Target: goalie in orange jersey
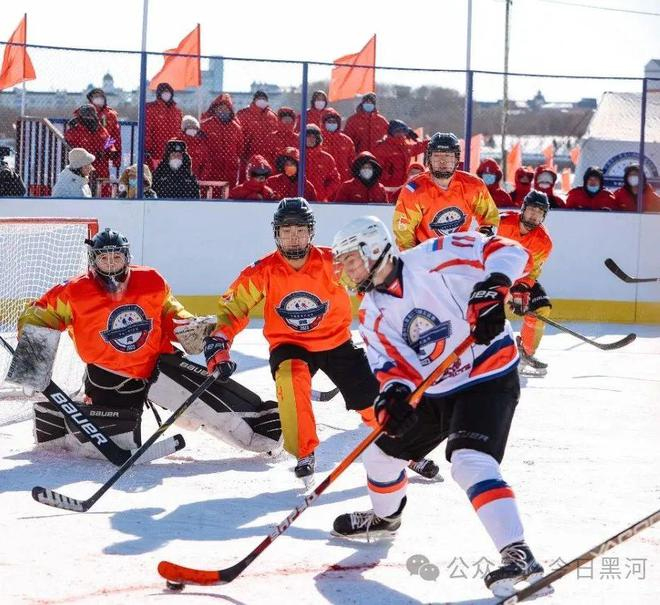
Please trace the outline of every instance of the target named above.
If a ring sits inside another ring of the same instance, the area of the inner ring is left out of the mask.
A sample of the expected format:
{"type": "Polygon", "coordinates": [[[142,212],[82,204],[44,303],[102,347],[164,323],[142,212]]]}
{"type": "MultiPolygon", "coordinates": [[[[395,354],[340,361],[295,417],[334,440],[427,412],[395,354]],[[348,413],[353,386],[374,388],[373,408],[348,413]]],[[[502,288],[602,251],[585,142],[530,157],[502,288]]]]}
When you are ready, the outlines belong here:
{"type": "MultiPolygon", "coordinates": [[[[312,245],[315,223],[313,212],[305,198],[283,198],[277,207],[272,224],[277,250],[244,269],[219,300],[218,325],[205,342],[204,350],[209,373],[220,367],[220,380],[227,379],[237,367],[230,357],[230,347],[235,335],[248,325],[249,311],[264,300],[264,335],[269,343],[271,372],[275,380],[285,450],[297,458],[295,475],[302,478],[313,476],[315,468],[315,450],[319,443],[311,401],[311,379],[317,370],[322,370],[340,390],[347,408],[359,411],[366,423],[374,423],[373,404],[379,390],[378,383],[372,373],[364,351],[352,342],[350,330],[352,314],[349,296],[334,274],[331,248],[312,245]]],[[[439,469],[430,459],[411,462],[412,469],[427,477],[435,476],[439,469]]]]}
{"type": "Polygon", "coordinates": [[[532,190],[524,197],[521,212],[514,211],[502,213],[497,235],[517,241],[532,255],[533,266],[528,275],[518,281],[512,286],[510,306],[513,312],[524,318],[520,335],[517,340],[521,361],[519,365],[519,372],[524,375],[544,376],[547,372],[547,364],[537,359],[535,354],[543,334],[545,324],[539,319],[528,313],[533,312],[544,317],[549,317],[552,305],[544,289],[538,281],[542,267],[548,258],[552,249],[552,240],[543,223],[550,208],[549,200],[545,193],[532,190]]]}

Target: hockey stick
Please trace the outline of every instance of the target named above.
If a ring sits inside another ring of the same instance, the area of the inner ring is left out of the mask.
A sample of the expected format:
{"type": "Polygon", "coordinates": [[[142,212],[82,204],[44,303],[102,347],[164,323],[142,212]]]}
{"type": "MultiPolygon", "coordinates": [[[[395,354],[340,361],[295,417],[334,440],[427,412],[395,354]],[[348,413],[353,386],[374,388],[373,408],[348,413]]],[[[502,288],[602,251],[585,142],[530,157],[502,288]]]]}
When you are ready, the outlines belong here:
{"type": "MultiPolygon", "coordinates": [[[[130,458],[131,452],[120,447],[111,439],[100,430],[83,409],[74,403],[66,393],[51,380],[42,393],[45,397],[87,435],[92,445],[109,461],[118,467],[130,458]]],[[[14,348],[0,335],[0,342],[10,354],[14,355],[14,348]]]]}
{"type": "Polygon", "coordinates": [[[590,550],[558,568],[530,585],[518,591],[512,595],[496,602],[496,605],[512,605],[524,600],[588,562],[596,558],[644,530],[660,520],[660,509],[650,515],[630,526],[614,536],[602,542],[590,550]]]}
{"type": "MultiPolygon", "coordinates": [[[[167,586],[173,590],[181,590],[185,584],[212,585],[226,584],[234,580],[271,544],[290,527],[293,522],[345,471],[355,459],[361,455],[367,447],[377,439],[383,432],[383,428],[377,428],[372,431],[309,495],[305,496],[304,501],[298,506],[250,553],[234,565],[225,569],[209,571],[190,568],[166,561],[161,561],[158,566],[158,573],[167,580],[167,586]]],[[[473,342],[472,337],[468,335],[456,348],[415,390],[410,396],[409,403],[413,408],[417,406],[426,389],[433,385],[473,342]]]]}
{"type": "Polygon", "coordinates": [[[637,335],[634,333],[629,334],[617,341],[610,343],[602,344],[588,338],[572,330],[567,327],[537,313],[532,311],[528,311],[527,315],[531,315],[543,322],[548,324],[585,342],[602,350],[611,350],[621,348],[631,343],[636,339],[637,335]]]}
{"type": "Polygon", "coordinates": [[[143,445],[134,452],[131,456],[89,499],[81,501],[71,498],[49,489],[37,486],[32,489],[32,498],[41,503],[58,508],[80,512],[87,512],[101,497],[144,453],[197,399],[216,379],[218,375],[217,371],[205,379],[204,381],[184,402],[152,435],[143,445]]]}
{"type": "Polygon", "coordinates": [[[620,279],[627,283],[639,283],[660,282],[660,277],[652,278],[644,278],[632,277],[625,273],[617,264],[613,259],[607,258],[604,262],[605,266],[615,275],[620,279]]]}
{"type": "Polygon", "coordinates": [[[311,397],[312,401],[321,402],[327,402],[331,400],[339,393],[339,389],[336,387],[328,391],[323,391],[311,390],[311,397]]]}

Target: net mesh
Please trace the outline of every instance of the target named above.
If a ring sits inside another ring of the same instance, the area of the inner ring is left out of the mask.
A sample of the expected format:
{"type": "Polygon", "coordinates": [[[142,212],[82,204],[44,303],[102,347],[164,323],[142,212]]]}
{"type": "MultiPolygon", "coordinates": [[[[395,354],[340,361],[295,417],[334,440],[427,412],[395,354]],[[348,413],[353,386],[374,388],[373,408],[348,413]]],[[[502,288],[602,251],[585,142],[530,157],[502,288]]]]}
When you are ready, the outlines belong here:
{"type": "MultiPolygon", "coordinates": [[[[18,221],[0,221],[0,321],[0,334],[14,348],[17,341],[17,321],[27,304],[43,295],[51,287],[85,271],[87,267],[87,252],[83,241],[97,231],[96,221],[59,222],[52,220],[37,219],[27,220],[18,221]]],[[[73,392],[80,386],[84,365],[75,352],[74,345],[66,332],[61,338],[53,373],[53,380],[66,391],[73,392]]],[[[4,348],[0,346],[0,395],[16,393],[17,387],[3,382],[9,367],[11,357],[4,348]]]]}

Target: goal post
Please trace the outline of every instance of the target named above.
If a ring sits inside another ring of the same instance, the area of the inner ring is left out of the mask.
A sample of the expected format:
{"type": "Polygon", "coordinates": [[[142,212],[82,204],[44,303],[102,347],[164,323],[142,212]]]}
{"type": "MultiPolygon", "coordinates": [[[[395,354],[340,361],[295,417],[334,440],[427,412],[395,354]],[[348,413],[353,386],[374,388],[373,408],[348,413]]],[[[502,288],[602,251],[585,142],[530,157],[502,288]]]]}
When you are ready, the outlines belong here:
{"type": "MultiPolygon", "coordinates": [[[[61,217],[0,217],[0,333],[13,347],[16,343],[17,321],[26,306],[43,295],[50,288],[87,270],[87,249],[84,241],[97,233],[99,228],[97,219],[61,217]]],[[[83,364],[76,355],[72,341],[65,335],[61,340],[52,378],[65,390],[76,389],[81,383],[83,364]]],[[[4,391],[12,386],[3,383],[11,357],[0,347],[0,383],[4,391]]]]}

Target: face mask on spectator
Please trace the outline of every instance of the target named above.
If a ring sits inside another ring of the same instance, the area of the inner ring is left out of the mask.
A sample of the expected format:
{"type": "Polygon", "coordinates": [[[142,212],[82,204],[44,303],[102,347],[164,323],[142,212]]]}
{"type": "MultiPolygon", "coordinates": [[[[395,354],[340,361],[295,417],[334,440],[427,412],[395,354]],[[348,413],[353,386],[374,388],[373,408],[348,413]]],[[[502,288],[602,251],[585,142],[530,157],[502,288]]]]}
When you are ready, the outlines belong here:
{"type": "Polygon", "coordinates": [[[297,173],[297,166],[289,164],[284,166],[284,174],[289,177],[294,177],[297,173]]]}
{"type": "Polygon", "coordinates": [[[600,185],[596,184],[597,185],[587,185],[586,190],[587,188],[587,191],[594,194],[598,192],[600,189],[600,185]]]}
{"type": "Polygon", "coordinates": [[[193,128],[189,128],[185,130],[185,134],[191,137],[193,137],[197,135],[198,130],[193,128]]]}
{"type": "Polygon", "coordinates": [[[283,124],[288,126],[289,125],[293,124],[294,120],[290,115],[285,115],[281,117],[280,120],[283,124]]]}
{"type": "Polygon", "coordinates": [[[224,109],[218,109],[215,113],[216,117],[218,117],[218,119],[224,123],[227,123],[231,121],[232,117],[232,112],[228,110],[224,109]]]}
{"type": "Polygon", "coordinates": [[[362,104],[362,107],[364,111],[369,113],[373,112],[375,108],[375,104],[367,102],[362,104]]]}
{"type": "Polygon", "coordinates": [[[314,101],[314,108],[317,110],[323,110],[326,106],[326,102],[322,100],[318,100],[314,101]]]}
{"type": "Polygon", "coordinates": [[[268,102],[266,99],[260,98],[256,100],[255,101],[255,105],[260,109],[264,109],[268,106],[268,102]]]}
{"type": "Polygon", "coordinates": [[[99,107],[103,107],[105,105],[105,101],[104,97],[100,96],[95,96],[92,98],[92,102],[95,106],[99,107]]]}
{"type": "Polygon", "coordinates": [[[631,175],[627,177],[627,182],[631,187],[635,187],[639,185],[639,176],[637,175],[631,175]]]}
{"type": "Polygon", "coordinates": [[[362,167],[359,172],[360,177],[366,181],[370,180],[373,176],[374,175],[374,171],[372,166],[367,165],[367,166],[362,167]]]}
{"type": "Polygon", "coordinates": [[[129,187],[136,188],[137,186],[137,178],[131,178],[128,180],[129,186],[129,187]]]}
{"type": "Polygon", "coordinates": [[[330,132],[334,132],[338,130],[339,125],[335,122],[326,122],[325,125],[326,130],[330,132]]]}
{"type": "Polygon", "coordinates": [[[170,101],[172,97],[172,94],[169,92],[163,92],[160,98],[166,103],[170,101]]]}
{"type": "Polygon", "coordinates": [[[171,169],[176,171],[177,170],[182,166],[182,160],[177,158],[172,158],[174,159],[169,160],[169,165],[171,169]]]}
{"type": "Polygon", "coordinates": [[[496,180],[496,175],[487,173],[482,174],[482,179],[486,185],[491,185],[495,184],[496,180]]]}

